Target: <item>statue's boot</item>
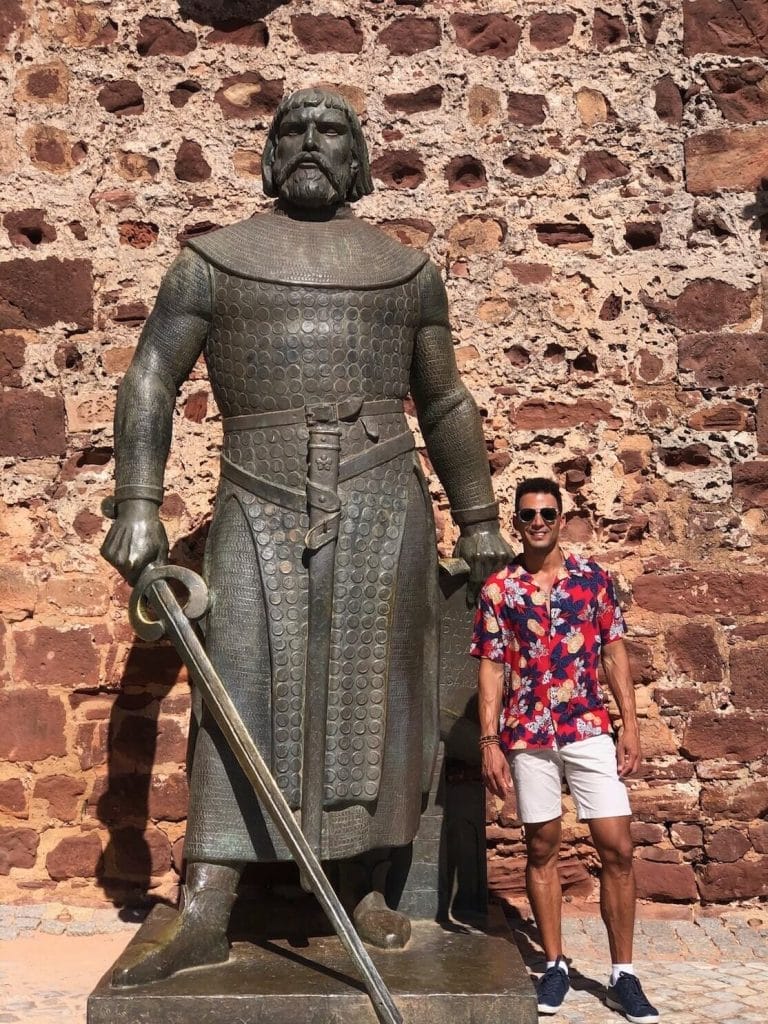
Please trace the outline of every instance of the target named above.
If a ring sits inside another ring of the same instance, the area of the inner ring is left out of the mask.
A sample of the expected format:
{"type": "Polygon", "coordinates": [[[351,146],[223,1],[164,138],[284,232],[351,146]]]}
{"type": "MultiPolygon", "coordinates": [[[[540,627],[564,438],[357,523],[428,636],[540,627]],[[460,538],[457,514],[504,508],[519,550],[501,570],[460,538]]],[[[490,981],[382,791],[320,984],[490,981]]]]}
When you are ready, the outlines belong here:
{"type": "Polygon", "coordinates": [[[227,927],[241,872],[240,866],[192,862],[188,866],[182,906],[176,917],[166,925],[154,939],[129,948],[126,956],[112,974],[112,984],[117,987],[150,983],[169,976],[183,969],[227,961],[229,954],[227,927]]]}
{"type": "Polygon", "coordinates": [[[410,939],[411,931],[410,919],[404,914],[388,907],[381,892],[374,890],[366,895],[357,905],[353,913],[353,918],[356,929],[362,940],[378,948],[389,949],[403,949],[410,939]]]}

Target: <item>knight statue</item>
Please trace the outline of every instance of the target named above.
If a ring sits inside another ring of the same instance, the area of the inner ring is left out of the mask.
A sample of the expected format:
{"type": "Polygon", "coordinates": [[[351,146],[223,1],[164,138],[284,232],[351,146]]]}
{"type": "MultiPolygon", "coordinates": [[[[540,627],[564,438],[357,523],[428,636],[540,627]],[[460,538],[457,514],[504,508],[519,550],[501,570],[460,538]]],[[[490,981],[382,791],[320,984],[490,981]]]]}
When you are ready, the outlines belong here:
{"type": "MultiPolygon", "coordinates": [[[[467,561],[476,584],[510,557],[499,527],[479,413],[456,368],[443,280],[426,255],[400,244],[355,216],[349,205],[372,191],[367,148],[357,116],[342,96],[310,88],[285,97],[275,113],[263,154],[263,190],[276,201],[271,211],[188,241],[166,274],[119,392],[115,420],[116,516],[102,548],[103,556],[133,584],[145,566],[165,559],[169,544],[159,516],[176,394],[202,352],[223,425],[220,481],[202,570],[212,598],[204,628],[206,651],[313,848],[325,860],[340,860],[403,846],[413,841],[437,749],[437,556],[430,500],[402,405],[410,392],[431,463],[444,487],[460,534],[456,554],[467,561]]],[[[227,923],[244,864],[288,859],[289,854],[200,698],[194,695],[185,884],[181,912],[162,934],[114,979],[118,985],[148,982],[187,967],[227,960],[227,923]]],[[[376,889],[363,896],[354,920],[363,939],[387,945],[407,932],[376,889]]]]}

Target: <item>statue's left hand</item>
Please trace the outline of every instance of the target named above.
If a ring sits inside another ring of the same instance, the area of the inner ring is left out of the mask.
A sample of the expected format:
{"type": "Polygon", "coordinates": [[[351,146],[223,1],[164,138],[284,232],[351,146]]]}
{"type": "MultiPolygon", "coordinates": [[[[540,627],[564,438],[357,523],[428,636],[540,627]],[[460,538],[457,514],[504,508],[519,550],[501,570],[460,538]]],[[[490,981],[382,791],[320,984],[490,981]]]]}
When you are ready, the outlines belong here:
{"type": "Polygon", "coordinates": [[[464,528],[454,551],[454,557],[462,559],[468,563],[470,570],[467,592],[467,604],[473,605],[484,582],[491,574],[505,566],[513,558],[513,550],[501,533],[497,522],[476,524],[464,528]]]}

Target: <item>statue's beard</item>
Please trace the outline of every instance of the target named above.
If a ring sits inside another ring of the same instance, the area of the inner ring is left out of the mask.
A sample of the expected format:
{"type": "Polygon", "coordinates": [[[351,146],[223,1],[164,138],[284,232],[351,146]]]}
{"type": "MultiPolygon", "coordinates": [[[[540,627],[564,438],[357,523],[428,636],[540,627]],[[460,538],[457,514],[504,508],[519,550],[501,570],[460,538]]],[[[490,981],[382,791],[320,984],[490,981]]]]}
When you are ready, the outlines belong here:
{"type": "Polygon", "coordinates": [[[350,172],[347,166],[340,173],[318,154],[303,154],[298,155],[283,166],[274,166],[274,173],[279,195],[285,201],[297,206],[321,207],[344,202],[348,191],[350,172]],[[314,166],[300,166],[311,161],[314,166]]]}

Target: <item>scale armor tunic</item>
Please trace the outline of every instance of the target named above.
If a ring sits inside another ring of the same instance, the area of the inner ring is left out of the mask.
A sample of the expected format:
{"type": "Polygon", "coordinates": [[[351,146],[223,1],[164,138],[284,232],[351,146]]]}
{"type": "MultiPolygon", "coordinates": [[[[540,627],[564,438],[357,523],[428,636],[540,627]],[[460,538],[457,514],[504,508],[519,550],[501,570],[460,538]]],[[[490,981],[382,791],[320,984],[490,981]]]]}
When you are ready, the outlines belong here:
{"type": "MultiPolygon", "coordinates": [[[[367,283],[357,282],[352,250],[347,288],[312,279],[327,266],[313,254],[290,275],[301,284],[284,283],[267,259],[253,261],[262,225],[274,233],[275,218],[268,215],[193,241],[190,246],[206,261],[212,316],[204,350],[214,396],[225,423],[223,464],[238,471],[221,477],[203,568],[213,600],[206,624],[206,650],[292,809],[300,808],[305,666],[307,658],[308,576],[305,537],[310,525],[307,510],[287,508],[242,485],[251,477],[306,493],[308,429],[303,410],[325,403],[394,401],[406,398],[415,336],[422,321],[421,296],[425,274],[435,273],[423,255],[401,246],[357,220],[346,224],[366,247],[380,246],[365,265],[367,283]],[[295,410],[294,423],[239,428],[237,417],[295,410]]],[[[377,847],[406,844],[415,834],[437,747],[436,552],[430,499],[412,446],[380,465],[338,484],[341,507],[333,591],[321,857],[343,858],[377,847]]],[[[289,860],[288,850],[262,811],[242,771],[198,698],[193,704],[191,796],[185,855],[192,860],[289,860]]],[[[358,416],[339,421],[342,459],[402,436],[408,429],[402,410],[366,415],[365,404],[358,416]]]]}

